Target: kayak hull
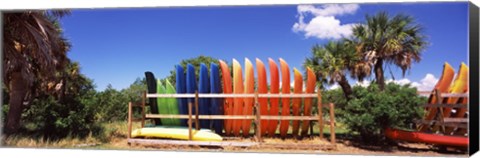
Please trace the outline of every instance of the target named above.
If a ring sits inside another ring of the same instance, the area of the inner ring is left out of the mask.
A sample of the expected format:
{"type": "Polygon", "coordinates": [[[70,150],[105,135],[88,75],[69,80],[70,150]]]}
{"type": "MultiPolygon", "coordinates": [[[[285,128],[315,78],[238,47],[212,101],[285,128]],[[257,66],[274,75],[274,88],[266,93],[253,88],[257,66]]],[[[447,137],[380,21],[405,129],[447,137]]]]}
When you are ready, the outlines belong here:
{"type": "MultiPolygon", "coordinates": [[[[269,58],[270,80],[270,93],[273,94],[278,94],[279,92],[279,72],[278,67],[274,60],[270,58],[269,58]]],[[[269,115],[272,116],[278,116],[279,114],[279,98],[271,97],[273,98],[269,98],[270,104],[269,115]]],[[[269,136],[273,137],[276,133],[279,121],[277,120],[270,120],[268,123],[268,132],[269,136]]]]}
{"type": "MultiPolygon", "coordinates": [[[[289,94],[290,92],[290,72],[289,67],[286,61],[281,58],[279,59],[280,63],[281,70],[282,76],[282,94],[289,94]]],[[[289,116],[290,114],[290,98],[282,98],[282,108],[281,112],[282,116],[289,116]]],[[[285,137],[287,134],[289,127],[289,120],[281,120],[280,123],[280,133],[281,137],[285,137]]]]}
{"type": "MultiPolygon", "coordinates": [[[[259,94],[263,94],[268,93],[268,88],[266,74],[265,66],[261,60],[257,58],[256,61],[257,70],[258,80],[258,92],[259,94]]],[[[258,100],[260,108],[260,113],[262,116],[266,116],[269,114],[268,99],[269,98],[258,98],[258,100]]],[[[269,123],[268,120],[262,119],[261,122],[261,134],[266,136],[269,125],[267,124],[269,123]]]]}
{"type": "MultiPolygon", "coordinates": [[[[222,72],[223,88],[223,93],[227,94],[231,94],[232,92],[232,78],[231,73],[226,62],[225,62],[221,60],[219,61],[220,65],[220,68],[222,72]]],[[[231,98],[225,98],[223,101],[224,115],[232,115],[233,113],[233,99],[231,98]]],[[[225,119],[224,121],[224,125],[225,135],[230,135],[232,130],[233,130],[232,125],[233,121],[228,119],[225,119]]]]}
{"type": "MultiPolygon", "coordinates": [[[[443,93],[447,93],[449,88],[451,84],[455,73],[452,66],[446,62],[445,61],[442,74],[439,80],[435,86],[434,90],[439,90],[439,92],[443,93]]],[[[426,120],[432,120],[435,116],[437,114],[438,108],[426,108],[427,113],[425,117],[423,118],[426,120]]],[[[436,103],[438,102],[436,97],[437,96],[432,93],[429,97],[428,102],[430,104],[436,103]]],[[[425,125],[420,125],[418,129],[420,130],[418,131],[426,131],[429,127],[425,125]]]]}
{"type": "Polygon", "coordinates": [[[435,134],[431,134],[419,132],[413,132],[395,129],[389,128],[385,129],[385,134],[387,138],[395,140],[400,140],[412,142],[416,142],[433,144],[449,146],[464,147],[468,147],[469,141],[468,137],[450,136],[441,135],[435,134]]]}
{"type": "MultiPolygon", "coordinates": [[[[189,140],[189,133],[188,128],[177,128],[169,127],[171,128],[163,127],[145,127],[147,128],[142,128],[132,131],[132,138],[143,137],[150,137],[159,138],[170,139],[189,140]]],[[[209,130],[198,130],[198,131],[193,129],[192,132],[192,140],[197,141],[222,141],[222,137],[209,130]]]]}
{"type": "MultiPolygon", "coordinates": [[[[245,58],[245,86],[244,84],[245,91],[244,89],[245,94],[253,94],[255,89],[254,84],[254,77],[253,66],[251,62],[248,58],[245,58]]],[[[253,115],[253,110],[254,98],[245,98],[244,101],[244,107],[243,112],[244,110],[244,115],[253,115]]],[[[248,136],[249,134],[252,120],[248,119],[244,119],[246,120],[243,120],[243,127],[242,132],[244,136],[248,136]]]]}

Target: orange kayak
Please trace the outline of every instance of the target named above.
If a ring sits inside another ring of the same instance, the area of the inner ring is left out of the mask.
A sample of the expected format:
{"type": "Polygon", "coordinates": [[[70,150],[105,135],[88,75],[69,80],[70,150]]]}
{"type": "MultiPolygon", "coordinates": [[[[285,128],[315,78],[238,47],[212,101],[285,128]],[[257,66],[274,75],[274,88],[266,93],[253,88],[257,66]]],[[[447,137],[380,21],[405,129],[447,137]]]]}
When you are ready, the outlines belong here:
{"type": "MultiPolygon", "coordinates": [[[[468,89],[468,66],[466,66],[463,62],[460,67],[460,69],[453,84],[450,88],[449,93],[463,93],[467,91],[468,89]]],[[[457,103],[460,98],[458,97],[450,97],[449,99],[448,97],[447,103],[452,104],[453,104],[457,103]]],[[[450,116],[452,109],[452,108],[445,107],[443,113],[444,111],[444,117],[450,117],[450,116]]]]}
{"type": "MultiPolygon", "coordinates": [[[[224,61],[220,60],[219,60],[221,72],[222,72],[223,88],[223,93],[228,94],[232,93],[232,79],[230,71],[227,64],[224,61]]],[[[227,115],[232,115],[233,113],[233,98],[225,98],[224,101],[224,114],[227,115]]],[[[232,120],[225,119],[224,122],[224,127],[225,133],[226,135],[230,135],[232,130],[232,120]]]]}
{"type": "MultiPolygon", "coordinates": [[[[242,70],[240,65],[238,61],[234,59],[233,60],[233,86],[233,93],[236,94],[243,94],[244,89],[243,87],[243,83],[242,70]]],[[[243,98],[234,98],[233,113],[233,115],[243,115],[243,98]]],[[[242,120],[233,120],[233,132],[235,136],[239,136],[242,125],[242,120]]]]}
{"type": "MultiPolygon", "coordinates": [[[[316,76],[314,72],[309,68],[307,66],[307,73],[306,93],[313,93],[315,89],[316,83],[316,76]]],[[[303,116],[310,116],[311,114],[312,102],[312,98],[305,98],[304,101],[304,109],[303,116]]],[[[305,135],[307,134],[310,123],[309,120],[303,120],[302,122],[302,126],[301,135],[305,135]]]]}
{"type": "Polygon", "coordinates": [[[468,137],[450,136],[441,135],[437,134],[432,134],[417,132],[400,130],[396,129],[388,128],[385,130],[385,134],[387,138],[395,140],[400,140],[412,142],[417,142],[434,144],[441,145],[451,146],[462,147],[468,147],[469,141],[468,137]]]}
{"type": "MultiPolygon", "coordinates": [[[[468,92],[468,67],[466,64],[462,63],[456,79],[454,83],[451,88],[453,94],[454,93],[464,93],[468,92]]],[[[444,117],[450,117],[457,118],[461,116],[463,118],[467,110],[467,108],[461,108],[457,109],[455,116],[450,116],[453,108],[451,108],[445,107],[443,113],[444,111],[444,117]]],[[[456,97],[452,97],[448,98],[447,103],[455,104],[456,103],[460,103],[464,102],[463,100],[467,101],[466,100],[466,98],[456,97]]],[[[446,127],[445,133],[451,133],[454,129],[451,127],[446,127]]]]}
{"type": "MultiPolygon", "coordinates": [[[[282,94],[290,94],[290,77],[289,68],[287,62],[281,58],[279,59],[280,63],[281,70],[282,76],[282,94]]],[[[290,98],[282,98],[282,110],[281,112],[282,116],[289,116],[290,114],[290,98]]],[[[285,137],[287,134],[289,127],[289,120],[281,120],[280,127],[280,133],[281,137],[285,137]]]]}
{"type": "MultiPolygon", "coordinates": [[[[432,92],[436,90],[437,88],[441,93],[445,93],[449,91],[448,90],[452,82],[454,75],[454,71],[452,67],[446,62],[445,61],[442,74],[439,80],[435,86],[433,91],[432,92]]],[[[439,108],[426,108],[427,112],[425,117],[424,120],[432,120],[435,116],[437,113],[437,109],[439,108]]],[[[431,104],[437,103],[437,96],[432,93],[433,94],[429,96],[428,103],[431,104]]],[[[418,129],[420,130],[418,131],[426,131],[429,127],[430,126],[424,125],[420,125],[418,129]]]]}
{"type": "MultiPolygon", "coordinates": [[[[268,93],[268,88],[266,75],[266,71],[265,67],[263,63],[260,59],[257,58],[256,60],[256,64],[258,79],[258,85],[257,83],[258,89],[258,93],[260,94],[264,94],[268,93]]],[[[269,114],[268,99],[269,98],[259,98],[258,100],[260,108],[260,113],[262,116],[266,116],[269,114]]],[[[261,120],[261,133],[262,135],[266,135],[268,128],[268,120],[261,120]]]]}
{"type": "MultiPolygon", "coordinates": [[[[245,94],[253,94],[255,90],[254,83],[254,77],[253,66],[251,62],[248,58],[245,58],[245,86],[244,84],[245,91],[244,89],[245,94]]],[[[250,97],[244,99],[244,107],[243,112],[244,110],[244,115],[253,115],[253,110],[254,98],[250,98],[250,97]]],[[[248,136],[249,134],[250,129],[252,120],[248,119],[244,119],[246,120],[243,120],[243,124],[242,131],[244,136],[248,136]]]]}
{"type": "MultiPolygon", "coordinates": [[[[269,59],[270,80],[270,93],[273,94],[278,94],[279,92],[279,74],[278,67],[274,60],[270,58],[269,59]]],[[[273,97],[268,99],[270,99],[270,104],[269,115],[274,116],[278,116],[279,114],[279,98],[275,98],[273,97]]],[[[269,120],[268,127],[268,132],[269,136],[273,137],[276,133],[277,128],[279,120],[269,120]]]]}
{"type": "MultiPolygon", "coordinates": [[[[295,67],[294,69],[294,93],[297,94],[301,94],[303,90],[303,80],[302,75],[295,67]]],[[[300,111],[302,100],[301,98],[293,98],[292,100],[293,104],[292,108],[293,116],[300,116],[300,111]]],[[[292,123],[293,128],[292,133],[292,135],[297,136],[299,132],[299,125],[300,121],[298,120],[293,120],[292,123]]]]}

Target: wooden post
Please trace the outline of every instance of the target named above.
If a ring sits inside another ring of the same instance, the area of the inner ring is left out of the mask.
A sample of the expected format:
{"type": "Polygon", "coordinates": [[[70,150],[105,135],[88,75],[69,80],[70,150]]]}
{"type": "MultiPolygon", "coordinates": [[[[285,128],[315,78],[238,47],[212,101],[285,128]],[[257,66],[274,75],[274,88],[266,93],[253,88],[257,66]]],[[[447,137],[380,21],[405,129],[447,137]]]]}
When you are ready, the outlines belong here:
{"type": "MultiPolygon", "coordinates": [[[[441,125],[441,129],[443,134],[447,134],[445,132],[444,119],[444,115],[443,117],[444,112],[443,111],[443,107],[436,107],[439,108],[440,113],[438,117],[438,119],[441,125]]],[[[436,89],[435,91],[438,105],[439,104],[443,104],[442,103],[443,98],[442,98],[440,90],[436,89]]]]}
{"type": "Polygon", "coordinates": [[[258,92],[255,92],[255,105],[254,103],[255,107],[255,113],[256,117],[255,118],[256,130],[255,132],[257,139],[258,142],[262,142],[261,132],[261,128],[260,113],[260,107],[258,101],[258,92]]]}
{"type": "Polygon", "coordinates": [[[329,105],[330,110],[329,108],[330,114],[330,132],[331,138],[331,142],[334,146],[336,144],[335,129],[335,125],[334,110],[334,105],[335,104],[331,103],[329,105]]]}
{"type": "Polygon", "coordinates": [[[141,113],[142,117],[141,122],[141,126],[143,129],[145,122],[145,113],[146,97],[146,91],[144,91],[143,94],[142,98],[141,113]]]}
{"type": "Polygon", "coordinates": [[[198,91],[195,91],[195,110],[196,108],[195,115],[196,115],[195,118],[195,128],[196,130],[200,130],[199,123],[199,100],[198,91]]]}
{"type": "Polygon", "coordinates": [[[192,136],[192,122],[193,124],[192,119],[192,103],[190,102],[188,102],[188,116],[189,114],[188,122],[189,136],[189,140],[191,141],[193,137],[192,136]]]}
{"type": "Polygon", "coordinates": [[[310,136],[313,136],[313,128],[314,122],[313,121],[309,121],[310,126],[309,130],[310,128],[310,136]]]}
{"type": "Polygon", "coordinates": [[[128,121],[127,119],[128,125],[128,133],[127,138],[131,139],[129,138],[131,138],[132,126],[132,104],[130,101],[128,104],[128,121]]]}
{"type": "Polygon", "coordinates": [[[323,113],[322,108],[323,108],[321,96],[321,92],[320,87],[317,91],[317,99],[318,97],[317,102],[318,113],[319,121],[319,133],[321,140],[323,137],[323,113]]]}

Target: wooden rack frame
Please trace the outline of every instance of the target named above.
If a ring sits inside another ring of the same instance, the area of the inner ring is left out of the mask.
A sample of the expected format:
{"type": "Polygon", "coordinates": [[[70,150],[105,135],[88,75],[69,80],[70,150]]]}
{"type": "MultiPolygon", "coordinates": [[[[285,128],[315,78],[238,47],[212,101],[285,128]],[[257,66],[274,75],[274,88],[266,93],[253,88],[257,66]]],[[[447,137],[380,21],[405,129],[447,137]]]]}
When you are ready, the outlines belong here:
{"type": "MultiPolygon", "coordinates": [[[[197,92],[193,94],[148,94],[144,91],[141,103],[136,103],[128,102],[128,143],[145,144],[164,144],[187,145],[216,146],[235,146],[239,147],[258,146],[281,147],[288,147],[288,145],[281,144],[265,143],[263,141],[261,133],[261,120],[302,120],[319,121],[319,135],[322,140],[324,138],[323,129],[325,124],[329,124],[330,128],[330,145],[300,145],[304,148],[317,149],[315,148],[326,149],[336,149],[335,122],[334,103],[322,104],[321,91],[317,89],[317,93],[289,94],[261,94],[257,93],[251,94],[201,94],[197,92]],[[250,119],[254,120],[254,124],[255,142],[251,143],[239,142],[208,142],[192,141],[192,128],[199,130],[199,119],[250,119]],[[145,119],[153,119],[156,118],[169,118],[188,119],[189,140],[187,141],[170,140],[136,139],[131,138],[132,126],[132,121],[140,121],[142,129],[145,124],[145,119]],[[260,107],[258,102],[258,98],[270,98],[268,97],[285,98],[318,98],[317,102],[318,114],[310,116],[262,116],[260,113],[260,107]],[[198,115],[198,98],[254,98],[254,115],[198,115]],[[146,98],[195,98],[194,103],[190,102],[188,104],[188,115],[149,114],[145,114],[146,98]],[[137,119],[133,119],[132,110],[133,107],[141,107],[141,111],[142,117],[137,119]],[[329,120],[323,120],[323,107],[329,107],[329,120]],[[194,120],[196,127],[191,127],[194,120]],[[194,107],[196,112],[196,114],[192,113],[194,107]]],[[[311,121],[310,132],[313,135],[313,126],[311,121]]],[[[295,147],[299,147],[297,144],[295,147]]]]}
{"type": "Polygon", "coordinates": [[[468,119],[466,118],[444,118],[443,113],[443,108],[449,107],[450,108],[467,108],[467,113],[468,111],[468,104],[452,104],[442,103],[443,99],[447,97],[452,97],[467,98],[469,97],[469,93],[442,93],[438,90],[434,90],[433,92],[419,92],[420,95],[425,96],[435,95],[437,99],[436,98],[437,102],[432,104],[426,104],[422,106],[424,107],[437,108],[437,113],[435,117],[431,120],[418,120],[416,123],[430,126],[431,125],[436,125],[441,127],[441,132],[445,134],[445,127],[462,128],[467,129],[468,127],[468,119]]]}

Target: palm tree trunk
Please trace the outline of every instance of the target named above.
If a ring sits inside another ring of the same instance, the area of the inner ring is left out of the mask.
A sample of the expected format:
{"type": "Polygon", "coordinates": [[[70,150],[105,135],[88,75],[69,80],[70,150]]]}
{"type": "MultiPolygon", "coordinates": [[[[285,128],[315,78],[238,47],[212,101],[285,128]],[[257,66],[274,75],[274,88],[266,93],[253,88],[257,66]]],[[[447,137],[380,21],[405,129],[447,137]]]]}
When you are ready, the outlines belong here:
{"type": "Polygon", "coordinates": [[[27,82],[23,77],[21,73],[21,71],[16,71],[11,74],[11,80],[9,85],[10,90],[9,95],[10,98],[9,103],[9,110],[7,116],[7,121],[5,129],[6,134],[12,134],[18,131],[18,130],[20,126],[20,122],[21,114],[24,108],[23,104],[25,96],[27,93],[27,89],[28,87],[27,82]]]}
{"type": "Polygon", "coordinates": [[[351,98],[351,96],[353,92],[351,86],[348,82],[348,81],[344,75],[342,75],[340,81],[338,83],[342,89],[344,93],[344,95],[347,101],[349,101],[351,98]]]}
{"type": "Polygon", "coordinates": [[[385,86],[384,74],[383,67],[383,59],[378,59],[378,60],[374,66],[375,75],[377,84],[378,84],[381,91],[383,91],[385,86]]]}

